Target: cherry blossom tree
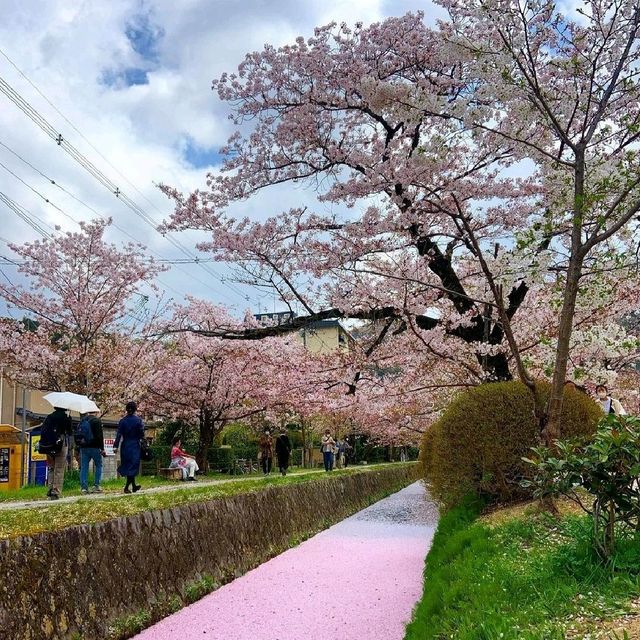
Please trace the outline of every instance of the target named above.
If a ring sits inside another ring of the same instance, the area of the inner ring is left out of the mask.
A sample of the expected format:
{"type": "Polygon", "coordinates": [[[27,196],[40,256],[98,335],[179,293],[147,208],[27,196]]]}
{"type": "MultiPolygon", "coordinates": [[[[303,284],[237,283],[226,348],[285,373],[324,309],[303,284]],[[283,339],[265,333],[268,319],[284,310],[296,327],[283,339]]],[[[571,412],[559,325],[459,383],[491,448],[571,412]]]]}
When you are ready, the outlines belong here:
{"type": "Polygon", "coordinates": [[[207,454],[217,436],[227,424],[267,412],[289,411],[294,406],[300,407],[307,390],[312,390],[312,382],[305,374],[310,372],[309,362],[311,357],[294,338],[267,338],[258,342],[203,337],[195,333],[181,331],[182,326],[196,327],[203,332],[216,327],[238,327],[239,323],[223,308],[197,299],[189,299],[189,304],[175,307],[172,319],[162,332],[169,335],[164,344],[164,355],[146,382],[147,390],[146,407],[156,414],[183,420],[198,427],[199,440],[196,458],[201,469],[206,471],[208,467],[207,454]]]}
{"type": "Polygon", "coordinates": [[[81,224],[80,232],[61,234],[10,248],[23,260],[19,270],[29,282],[29,287],[0,285],[0,295],[13,307],[25,314],[25,321],[4,321],[0,327],[0,347],[5,365],[13,378],[29,387],[44,390],[65,390],[92,395],[104,412],[141,392],[141,381],[153,359],[153,340],[148,336],[153,317],[143,317],[139,302],[143,285],[153,286],[153,280],[161,268],[145,257],[142,247],[128,244],[119,248],[105,241],[104,234],[110,221],[97,220],[81,224]]]}
{"type": "MultiPolygon", "coordinates": [[[[406,355],[405,368],[417,365],[414,354],[438,354],[462,374],[451,385],[510,378],[515,372],[531,388],[546,441],[556,438],[566,373],[589,371],[589,345],[604,332],[629,355],[638,345],[615,321],[637,305],[637,267],[634,261],[640,186],[637,145],[640,134],[640,92],[638,73],[640,11],[635,1],[586,1],[584,8],[563,16],[552,1],[442,0],[450,17],[435,29],[426,27],[421,14],[409,14],[366,27],[331,24],[317,29],[313,37],[247,55],[236,72],[213,82],[220,98],[230,103],[238,130],[229,140],[222,172],[209,174],[206,189],[186,195],[164,186],[177,205],[167,229],[200,229],[210,235],[199,247],[236,266],[238,280],[275,290],[289,307],[304,312],[286,326],[211,330],[205,335],[253,339],[293,330],[324,317],[346,317],[368,320],[378,329],[365,350],[371,358],[384,344],[403,339],[422,348],[406,355]],[[233,218],[228,209],[282,183],[305,183],[317,190],[317,211],[304,207],[279,212],[265,222],[233,218]],[[541,407],[534,380],[542,373],[553,378],[550,405],[541,407]]],[[[353,391],[362,376],[355,370],[353,391]]]]}

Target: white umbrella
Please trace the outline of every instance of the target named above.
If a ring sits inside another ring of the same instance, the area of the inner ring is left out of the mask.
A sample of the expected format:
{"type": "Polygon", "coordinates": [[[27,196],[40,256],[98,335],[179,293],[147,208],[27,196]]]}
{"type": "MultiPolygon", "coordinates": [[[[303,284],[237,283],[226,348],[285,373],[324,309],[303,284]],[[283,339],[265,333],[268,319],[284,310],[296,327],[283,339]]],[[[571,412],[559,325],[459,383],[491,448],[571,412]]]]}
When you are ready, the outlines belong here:
{"type": "Polygon", "coordinates": [[[93,400],[89,399],[87,396],[68,392],[52,392],[42,397],[54,407],[58,407],[75,411],[80,413],[99,412],[99,409],[93,400]]]}

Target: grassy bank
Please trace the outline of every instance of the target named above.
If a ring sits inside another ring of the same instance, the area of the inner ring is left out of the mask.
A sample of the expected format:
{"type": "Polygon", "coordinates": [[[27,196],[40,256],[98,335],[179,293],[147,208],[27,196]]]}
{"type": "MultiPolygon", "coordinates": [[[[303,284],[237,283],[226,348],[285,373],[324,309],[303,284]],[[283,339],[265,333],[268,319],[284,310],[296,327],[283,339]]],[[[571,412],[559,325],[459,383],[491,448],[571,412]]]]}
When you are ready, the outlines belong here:
{"type": "Polygon", "coordinates": [[[558,519],[535,511],[534,507],[506,510],[489,517],[479,517],[481,505],[468,502],[442,516],[425,568],[425,590],[406,632],[406,640],[454,639],[459,640],[559,640],[616,637],[608,634],[604,620],[619,618],[633,609],[632,600],[640,591],[640,538],[625,540],[610,564],[603,566],[593,554],[590,543],[590,523],[587,517],[568,510],[558,519]]]}
{"type": "Polygon", "coordinates": [[[208,482],[187,488],[181,483],[172,490],[145,494],[144,491],[130,495],[115,494],[107,499],[80,499],[74,502],[64,503],[48,503],[32,508],[13,509],[5,508],[0,511],[0,539],[60,529],[72,525],[94,523],[149,510],[167,508],[187,503],[204,501],[234,495],[240,493],[262,490],[269,486],[277,486],[285,484],[296,484],[320,480],[344,474],[363,473],[388,466],[388,464],[379,464],[333,471],[330,475],[317,471],[301,472],[284,476],[272,476],[265,478],[256,476],[224,482],[208,482]]]}
{"type": "MultiPolygon", "coordinates": [[[[27,485],[19,489],[0,492],[0,503],[13,502],[21,502],[42,500],[46,498],[47,487],[41,486],[27,485]]],[[[153,476],[138,476],[137,480],[145,489],[158,487],[183,486],[182,481],[169,480],[153,476]]],[[[63,489],[63,497],[81,496],[81,491],[78,472],[66,474],[63,489]]],[[[122,493],[124,479],[103,480],[100,485],[104,492],[111,494],[122,493]]],[[[208,481],[224,479],[229,479],[230,475],[219,473],[209,473],[203,481],[208,481]]],[[[93,478],[91,473],[90,478],[90,486],[92,486],[93,478]]]]}

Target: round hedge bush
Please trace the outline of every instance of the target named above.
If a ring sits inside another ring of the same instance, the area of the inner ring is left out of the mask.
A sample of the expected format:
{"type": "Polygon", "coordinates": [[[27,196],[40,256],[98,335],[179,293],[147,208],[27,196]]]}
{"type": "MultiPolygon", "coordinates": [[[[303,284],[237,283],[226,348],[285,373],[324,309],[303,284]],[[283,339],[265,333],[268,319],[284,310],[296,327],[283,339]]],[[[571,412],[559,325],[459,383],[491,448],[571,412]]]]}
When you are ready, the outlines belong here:
{"type": "MultiPolygon", "coordinates": [[[[424,476],[434,498],[446,508],[455,505],[467,494],[483,495],[494,501],[510,502],[531,497],[520,483],[528,472],[528,465],[521,460],[530,454],[530,448],[538,445],[538,427],[534,415],[534,406],[530,391],[522,382],[511,381],[480,385],[455,397],[439,419],[423,436],[420,459],[424,476]]],[[[561,439],[592,435],[603,414],[598,404],[584,393],[565,388],[561,427],[561,439]]],[[[551,386],[547,383],[539,383],[544,401],[548,398],[551,386]]]]}

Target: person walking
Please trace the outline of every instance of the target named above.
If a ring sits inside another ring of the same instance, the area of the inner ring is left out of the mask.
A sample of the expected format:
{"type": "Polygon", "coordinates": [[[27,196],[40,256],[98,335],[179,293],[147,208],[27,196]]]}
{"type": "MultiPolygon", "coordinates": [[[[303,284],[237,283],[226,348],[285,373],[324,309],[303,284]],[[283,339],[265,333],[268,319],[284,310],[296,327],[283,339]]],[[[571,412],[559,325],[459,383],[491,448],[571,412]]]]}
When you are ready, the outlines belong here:
{"type": "Polygon", "coordinates": [[[626,411],[624,409],[619,400],[612,398],[606,386],[604,385],[596,385],[596,392],[597,398],[605,414],[626,415],[626,411]]]}
{"type": "Polygon", "coordinates": [[[277,436],[275,447],[279,470],[282,476],[286,476],[292,447],[285,428],[283,427],[278,437],[277,436]]]}
{"type": "Polygon", "coordinates": [[[262,436],[259,443],[263,473],[265,476],[270,475],[272,467],[273,457],[273,444],[269,429],[266,429],[262,436]]]}
{"type": "Polygon", "coordinates": [[[120,420],[114,445],[114,452],[116,455],[122,441],[122,446],[120,464],[118,471],[120,475],[126,477],[126,484],[124,488],[124,493],[128,494],[132,492],[134,493],[141,489],[141,486],[135,484],[135,478],[139,471],[141,451],[141,441],[144,437],[144,425],[140,417],[136,415],[137,405],[134,401],[126,403],[126,416],[120,420]]]}
{"type": "Polygon", "coordinates": [[[330,430],[326,429],[321,441],[321,448],[323,455],[323,459],[325,470],[327,472],[333,471],[335,447],[335,442],[330,434],[330,430]]]}
{"type": "Polygon", "coordinates": [[[344,466],[346,469],[351,461],[353,449],[352,445],[350,444],[348,436],[345,436],[344,443],[344,466]]]}
{"type": "Polygon", "coordinates": [[[80,456],[80,476],[81,494],[88,494],[88,481],[89,463],[93,460],[94,470],[94,481],[91,493],[102,493],[100,485],[102,475],[103,459],[106,455],[104,444],[103,427],[101,419],[98,417],[97,412],[91,412],[82,417],[81,424],[85,419],[91,432],[91,439],[78,445],[80,456]]]}
{"type": "Polygon", "coordinates": [[[172,441],[171,457],[170,468],[179,468],[182,470],[183,480],[190,481],[196,481],[195,474],[199,469],[199,467],[194,457],[181,449],[181,437],[175,436],[172,441]]]}
{"type": "Polygon", "coordinates": [[[61,497],[69,447],[69,437],[72,433],[72,422],[65,409],[60,407],[54,407],[54,411],[46,417],[42,426],[40,444],[58,442],[57,451],[52,454],[47,454],[47,467],[48,471],[47,482],[48,487],[47,496],[50,500],[56,500],[61,497]]]}
{"type": "Polygon", "coordinates": [[[345,442],[343,438],[338,437],[336,441],[335,448],[335,464],[337,469],[342,469],[345,465],[345,442]]]}

